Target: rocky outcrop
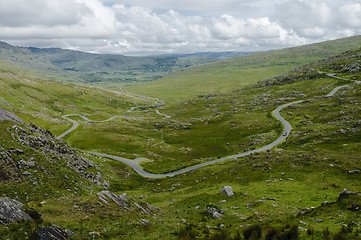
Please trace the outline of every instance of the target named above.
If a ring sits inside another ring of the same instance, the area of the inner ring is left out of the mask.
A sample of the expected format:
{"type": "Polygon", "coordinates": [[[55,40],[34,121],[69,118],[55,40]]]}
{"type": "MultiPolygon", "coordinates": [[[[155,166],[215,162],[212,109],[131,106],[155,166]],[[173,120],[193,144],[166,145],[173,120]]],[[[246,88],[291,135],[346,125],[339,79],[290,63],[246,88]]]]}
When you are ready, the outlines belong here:
{"type": "Polygon", "coordinates": [[[100,201],[100,203],[107,204],[105,205],[110,206],[111,201],[114,202],[121,208],[128,211],[139,211],[146,214],[153,215],[161,213],[161,211],[157,208],[145,202],[137,202],[132,198],[128,196],[124,193],[120,195],[114,193],[109,191],[102,191],[98,193],[97,194],[97,195],[100,201]]]}
{"type": "Polygon", "coordinates": [[[24,205],[20,202],[16,200],[8,198],[0,198],[0,224],[9,224],[15,221],[22,219],[28,220],[32,220],[32,218],[22,209],[24,205]]]}
{"type": "Polygon", "coordinates": [[[353,51],[346,51],[336,56],[331,57],[323,60],[318,63],[318,67],[327,70],[332,70],[332,72],[339,72],[345,74],[352,74],[359,73],[361,70],[361,63],[360,59],[361,55],[360,50],[355,50],[353,51]]]}
{"type": "Polygon", "coordinates": [[[149,220],[144,219],[140,219],[140,222],[145,225],[151,226],[151,224],[149,220]]]}
{"type": "Polygon", "coordinates": [[[40,240],[65,240],[69,238],[68,234],[57,226],[53,226],[49,227],[41,227],[41,228],[38,232],[38,236],[40,240]]]}
{"type": "Polygon", "coordinates": [[[3,168],[4,172],[0,176],[0,180],[12,180],[14,179],[21,180],[25,177],[31,177],[31,172],[29,169],[41,170],[48,168],[49,164],[72,169],[81,177],[105,188],[109,187],[109,182],[103,179],[100,168],[92,161],[81,155],[75,150],[68,146],[65,141],[56,139],[50,132],[39,127],[33,124],[23,125],[16,124],[8,129],[10,136],[4,136],[7,141],[12,141],[17,148],[6,150],[0,145],[0,163],[3,167],[0,171],[1,174],[3,168]],[[34,153],[42,155],[42,159],[28,158],[26,157],[30,155],[34,155],[34,153]],[[92,172],[88,170],[92,168],[92,172]]]}
{"type": "Polygon", "coordinates": [[[289,84],[294,82],[303,81],[310,79],[316,79],[322,76],[322,74],[312,68],[313,67],[307,66],[305,66],[301,68],[297,68],[285,74],[276,76],[265,80],[259,81],[258,84],[260,86],[269,86],[278,85],[289,84]]]}
{"type": "Polygon", "coordinates": [[[347,209],[351,211],[361,211],[361,193],[355,192],[350,190],[344,189],[340,194],[338,198],[337,203],[341,204],[343,206],[347,209]]]}
{"type": "Polygon", "coordinates": [[[129,204],[129,200],[130,201],[126,196],[126,194],[118,195],[113,193],[109,191],[104,191],[97,193],[98,198],[104,203],[107,205],[109,205],[109,201],[112,200],[119,206],[128,210],[132,210],[132,209],[129,204]]]}
{"type": "Polygon", "coordinates": [[[2,108],[0,108],[0,121],[6,121],[6,120],[14,122],[21,124],[26,124],[26,123],[14,114],[2,108]]]}
{"type": "MultiPolygon", "coordinates": [[[[23,209],[24,204],[16,200],[4,197],[6,198],[0,198],[0,224],[10,224],[18,220],[24,219],[25,220],[33,221],[32,217],[30,217],[28,213],[26,213],[23,209]]],[[[64,230],[66,231],[61,230],[58,226],[45,226],[41,227],[37,234],[40,240],[65,240],[72,236],[76,236],[76,234],[69,230],[64,230]]]]}
{"type": "Polygon", "coordinates": [[[225,212],[220,208],[214,205],[210,204],[211,205],[206,206],[206,209],[205,210],[206,214],[211,215],[214,219],[218,219],[222,218],[222,217],[225,212]]]}

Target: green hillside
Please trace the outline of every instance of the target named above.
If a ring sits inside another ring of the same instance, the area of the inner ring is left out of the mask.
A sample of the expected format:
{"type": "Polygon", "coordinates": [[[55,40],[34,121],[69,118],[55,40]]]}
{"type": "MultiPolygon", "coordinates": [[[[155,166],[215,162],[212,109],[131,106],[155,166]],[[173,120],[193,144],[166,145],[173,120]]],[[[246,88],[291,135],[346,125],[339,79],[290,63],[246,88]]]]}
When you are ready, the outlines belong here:
{"type": "Polygon", "coordinates": [[[161,79],[151,82],[124,88],[128,91],[144,95],[156,97],[172,102],[182,100],[194,98],[200,95],[205,95],[213,93],[227,93],[239,88],[257,83],[257,82],[286,72],[300,66],[323,59],[336,54],[361,47],[361,36],[347,38],[298,47],[272,51],[259,53],[228,59],[214,63],[191,67],[177,71],[161,79]]]}
{"type": "Polygon", "coordinates": [[[65,114],[69,114],[83,112],[90,115],[101,118],[110,115],[120,115],[134,105],[154,103],[151,100],[137,96],[89,87],[84,85],[77,85],[55,81],[26,73],[26,70],[20,69],[15,65],[0,61],[0,107],[13,112],[23,119],[27,123],[33,122],[49,130],[55,134],[58,134],[68,127],[69,123],[60,117],[65,114]]]}

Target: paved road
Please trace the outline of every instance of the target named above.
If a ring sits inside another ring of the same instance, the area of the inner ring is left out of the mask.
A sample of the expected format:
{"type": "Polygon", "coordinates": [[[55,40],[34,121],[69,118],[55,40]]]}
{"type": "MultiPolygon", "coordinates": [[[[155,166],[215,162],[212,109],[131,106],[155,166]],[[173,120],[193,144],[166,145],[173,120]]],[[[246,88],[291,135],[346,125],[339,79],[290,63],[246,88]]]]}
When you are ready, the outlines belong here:
{"type": "MultiPolygon", "coordinates": [[[[211,161],[203,163],[189,167],[176,171],[162,174],[155,174],[144,171],[140,166],[137,161],[132,160],[116,156],[105,154],[93,152],[88,152],[91,154],[116,160],[124,163],[131,167],[133,170],[144,177],[151,178],[158,178],[171,177],[197,169],[212,164],[221,162],[232,159],[235,159],[249,155],[253,153],[265,151],[270,149],[278,145],[287,139],[292,129],[291,124],[281,116],[280,111],[287,107],[304,102],[304,100],[300,100],[281,105],[272,112],[272,113],[275,118],[281,122],[284,128],[284,132],[273,142],[257,149],[238,154],[225,157],[211,161]]],[[[73,123],[73,127],[58,137],[59,139],[72,131],[78,126],[77,122],[66,117],[72,115],[67,115],[62,117],[73,123]]],[[[326,97],[331,97],[339,90],[347,86],[348,85],[345,85],[334,88],[328,95],[327,93],[326,97]]],[[[74,115],[82,117],[85,121],[93,121],[81,115],[75,114],[74,115]]],[[[171,116],[163,114],[156,110],[157,114],[163,115],[164,117],[168,118],[171,116]]],[[[332,74],[327,75],[331,77],[339,78],[332,74]]],[[[360,83],[358,80],[353,82],[360,83]]],[[[129,110],[131,111],[135,109],[136,107],[129,110]]],[[[103,121],[110,121],[111,117],[110,119],[109,119],[103,121]]],[[[350,80],[348,79],[342,79],[345,80],[350,80]]]]}
{"type": "Polygon", "coordinates": [[[65,132],[60,135],[57,137],[55,138],[59,139],[63,138],[66,135],[75,130],[78,126],[79,125],[78,122],[67,117],[69,116],[73,116],[71,115],[65,115],[61,117],[69,121],[73,124],[73,126],[65,132]]]}
{"type": "Polygon", "coordinates": [[[161,115],[165,117],[165,118],[169,118],[172,116],[164,114],[159,112],[159,110],[155,110],[155,112],[159,115],[161,115]]]}
{"type": "Polygon", "coordinates": [[[62,138],[66,135],[75,130],[78,126],[79,125],[78,122],[67,117],[75,116],[78,116],[85,120],[85,121],[90,122],[105,122],[113,120],[117,118],[124,117],[122,116],[115,116],[108,119],[99,121],[93,120],[90,119],[82,115],[78,114],[71,114],[67,115],[64,115],[61,117],[71,122],[73,125],[70,129],[65,132],[57,137],[56,138],[58,139],[62,138]]]}
{"type": "Polygon", "coordinates": [[[361,82],[361,81],[353,80],[345,78],[339,77],[335,74],[326,73],[327,76],[338,79],[349,81],[353,81],[358,84],[360,84],[361,82]]]}

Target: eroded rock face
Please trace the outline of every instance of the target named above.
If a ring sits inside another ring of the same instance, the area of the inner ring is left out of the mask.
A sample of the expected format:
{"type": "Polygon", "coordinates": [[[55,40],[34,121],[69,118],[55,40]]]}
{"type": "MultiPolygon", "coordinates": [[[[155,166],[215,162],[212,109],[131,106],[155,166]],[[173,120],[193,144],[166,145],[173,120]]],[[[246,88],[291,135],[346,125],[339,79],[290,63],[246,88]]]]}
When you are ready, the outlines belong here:
{"type": "Polygon", "coordinates": [[[27,213],[22,210],[23,206],[24,205],[20,202],[16,200],[8,198],[0,198],[0,224],[9,224],[15,221],[22,219],[29,220],[33,220],[27,213]]]}
{"type": "Polygon", "coordinates": [[[98,198],[107,205],[109,205],[109,198],[115,202],[115,203],[121,207],[123,207],[128,210],[131,210],[131,208],[129,208],[129,200],[126,196],[125,194],[121,195],[118,195],[113,193],[109,191],[103,191],[98,193],[97,194],[98,198]]]}
{"type": "Polygon", "coordinates": [[[136,202],[133,198],[128,196],[124,193],[120,195],[114,193],[106,190],[107,191],[102,191],[98,193],[97,194],[99,200],[103,203],[109,206],[111,201],[115,202],[118,206],[125,210],[130,211],[136,210],[140,211],[145,214],[154,215],[162,212],[157,208],[146,202],[139,202],[141,203],[136,202]]]}
{"type": "Polygon", "coordinates": [[[64,240],[68,239],[68,234],[64,231],[59,228],[60,227],[54,226],[50,226],[52,227],[41,227],[41,228],[38,233],[38,238],[39,236],[40,240],[64,240]]]}
{"type": "Polygon", "coordinates": [[[0,108],[0,121],[4,121],[7,120],[22,124],[26,124],[26,123],[14,114],[2,108],[0,108]]]}

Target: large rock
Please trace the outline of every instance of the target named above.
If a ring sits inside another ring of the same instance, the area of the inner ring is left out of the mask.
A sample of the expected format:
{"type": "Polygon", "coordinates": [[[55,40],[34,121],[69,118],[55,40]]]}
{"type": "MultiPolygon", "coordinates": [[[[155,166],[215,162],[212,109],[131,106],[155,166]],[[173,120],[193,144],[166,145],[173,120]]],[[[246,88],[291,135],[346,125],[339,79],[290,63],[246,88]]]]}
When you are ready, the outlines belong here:
{"type": "Polygon", "coordinates": [[[112,199],[116,204],[128,210],[132,210],[132,209],[129,205],[129,200],[126,196],[126,194],[118,195],[113,193],[109,191],[104,191],[97,193],[98,198],[103,202],[108,205],[109,205],[109,200],[108,198],[112,199]]]}
{"type": "Polygon", "coordinates": [[[339,201],[343,199],[348,198],[348,197],[353,195],[357,195],[357,192],[349,191],[351,190],[344,189],[340,194],[338,200],[339,201]]]}
{"type": "Polygon", "coordinates": [[[361,209],[361,193],[357,192],[349,191],[351,190],[344,189],[340,194],[338,199],[337,202],[344,202],[340,204],[344,205],[348,210],[355,211],[360,211],[361,209]]]}
{"type": "Polygon", "coordinates": [[[11,121],[22,124],[26,124],[26,123],[14,114],[2,108],[0,108],[0,121],[4,121],[6,120],[11,121]]]}
{"type": "Polygon", "coordinates": [[[33,220],[27,213],[22,210],[23,204],[20,202],[16,200],[8,198],[0,198],[0,224],[9,224],[15,221],[22,219],[29,220],[33,220]]]}
{"type": "Polygon", "coordinates": [[[138,210],[146,214],[153,215],[154,215],[161,212],[159,209],[145,202],[142,204],[137,203],[132,197],[129,197],[124,193],[120,195],[114,193],[106,190],[107,191],[102,191],[98,193],[97,194],[99,200],[105,204],[109,206],[110,206],[111,201],[115,202],[118,206],[124,209],[129,211],[138,210]]]}
{"type": "Polygon", "coordinates": [[[38,233],[38,238],[39,236],[40,240],[67,240],[68,238],[68,237],[67,233],[56,226],[53,226],[49,227],[41,227],[41,228],[38,233]]]}
{"type": "Polygon", "coordinates": [[[229,186],[225,186],[220,189],[220,193],[224,194],[225,195],[229,196],[229,197],[234,195],[234,193],[232,189],[233,188],[229,186]]]}

